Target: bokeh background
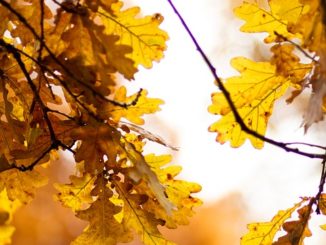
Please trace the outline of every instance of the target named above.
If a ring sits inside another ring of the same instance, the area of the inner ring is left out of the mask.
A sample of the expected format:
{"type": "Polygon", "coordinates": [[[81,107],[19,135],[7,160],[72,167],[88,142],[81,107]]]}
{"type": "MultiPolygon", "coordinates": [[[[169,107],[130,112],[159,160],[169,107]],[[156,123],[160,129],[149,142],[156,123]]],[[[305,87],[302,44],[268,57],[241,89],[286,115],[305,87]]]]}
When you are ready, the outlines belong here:
{"type": "MultiPolygon", "coordinates": [[[[165,99],[165,104],[160,112],[146,118],[147,122],[143,127],[161,136],[171,144],[181,148],[176,152],[148,142],[146,151],[161,154],[174,154],[174,163],[184,167],[180,178],[200,183],[204,189],[197,196],[203,199],[204,205],[197,210],[197,215],[191,219],[190,225],[171,231],[163,230],[167,237],[181,245],[238,245],[240,237],[245,234],[247,223],[270,220],[281,209],[287,209],[300,200],[301,196],[311,196],[316,194],[319,182],[320,162],[291,154],[267,144],[263,150],[255,150],[249,143],[237,149],[230,148],[229,144],[221,145],[215,142],[216,135],[207,131],[208,126],[218,119],[207,112],[211,93],[217,91],[210,73],[202,59],[166,0],[136,0],[127,2],[126,6],[140,5],[143,15],[161,13],[165,19],[161,27],[169,33],[168,49],[163,60],[149,70],[141,69],[132,83],[121,81],[132,92],[146,87],[150,96],[165,99]]],[[[216,68],[219,76],[226,77],[236,74],[229,64],[231,58],[237,56],[250,57],[257,61],[263,61],[269,54],[268,46],[262,43],[263,35],[251,35],[239,32],[239,28],[242,22],[233,16],[232,9],[240,4],[241,0],[190,0],[186,1],[174,0],[175,4],[184,17],[194,34],[216,68]]],[[[69,155],[61,154],[61,158],[42,171],[51,177],[49,185],[40,189],[35,200],[28,206],[21,208],[16,215],[14,222],[17,228],[13,241],[14,245],[66,245],[80,233],[87,223],[76,219],[70,210],[62,207],[52,199],[55,191],[51,184],[55,182],[68,183],[68,177],[73,171],[74,163],[69,155]]],[[[300,126],[308,95],[304,94],[295,103],[288,106],[281,101],[277,104],[269,125],[267,135],[281,141],[305,141],[317,144],[325,144],[325,123],[320,123],[312,127],[307,135],[303,135],[303,130],[300,126]]],[[[318,245],[325,244],[326,239],[318,225],[326,222],[326,217],[317,217],[312,222],[313,237],[306,239],[306,244],[318,245]]],[[[132,244],[141,244],[137,240],[132,244]]]]}

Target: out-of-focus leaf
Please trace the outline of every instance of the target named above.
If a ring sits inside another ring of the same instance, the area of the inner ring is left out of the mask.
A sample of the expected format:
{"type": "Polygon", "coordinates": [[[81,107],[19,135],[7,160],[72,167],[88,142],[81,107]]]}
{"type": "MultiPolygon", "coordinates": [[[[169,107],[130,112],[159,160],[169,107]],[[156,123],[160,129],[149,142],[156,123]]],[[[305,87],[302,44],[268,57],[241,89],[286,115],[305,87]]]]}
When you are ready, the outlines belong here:
{"type": "Polygon", "coordinates": [[[20,201],[16,200],[9,200],[6,189],[3,189],[0,193],[0,244],[11,244],[11,238],[15,230],[15,227],[11,225],[12,218],[14,213],[21,205],[20,201]]]}
{"type": "Polygon", "coordinates": [[[22,172],[16,169],[11,169],[0,173],[0,190],[6,188],[9,200],[13,201],[18,199],[21,203],[25,204],[29,203],[33,199],[35,195],[36,189],[43,186],[47,184],[48,179],[44,176],[39,173],[35,170],[34,171],[22,172]]]}

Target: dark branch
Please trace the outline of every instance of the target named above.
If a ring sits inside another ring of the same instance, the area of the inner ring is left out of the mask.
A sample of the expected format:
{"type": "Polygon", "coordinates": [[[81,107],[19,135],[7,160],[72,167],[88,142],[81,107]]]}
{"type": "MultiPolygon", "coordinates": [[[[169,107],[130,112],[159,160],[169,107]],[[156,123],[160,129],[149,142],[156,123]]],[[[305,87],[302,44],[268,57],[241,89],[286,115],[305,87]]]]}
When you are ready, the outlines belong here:
{"type": "Polygon", "coordinates": [[[38,52],[38,60],[40,61],[42,58],[42,53],[44,46],[44,38],[45,40],[44,33],[44,10],[45,12],[44,7],[44,0],[39,0],[40,2],[40,27],[41,33],[40,40],[41,38],[40,45],[38,52]]]}
{"type": "Polygon", "coordinates": [[[21,165],[23,166],[19,166],[15,164],[16,163],[11,164],[11,167],[19,170],[24,172],[27,171],[32,171],[37,164],[53,149],[51,145],[50,147],[46,148],[48,149],[44,151],[40,156],[27,166],[21,165]]]}

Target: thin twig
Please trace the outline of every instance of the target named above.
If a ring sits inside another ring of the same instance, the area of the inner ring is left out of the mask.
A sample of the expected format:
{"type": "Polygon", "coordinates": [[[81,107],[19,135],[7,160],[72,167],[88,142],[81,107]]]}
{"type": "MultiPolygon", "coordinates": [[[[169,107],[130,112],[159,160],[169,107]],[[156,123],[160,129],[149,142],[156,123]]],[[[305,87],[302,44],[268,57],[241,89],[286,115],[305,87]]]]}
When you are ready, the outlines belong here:
{"type": "Polygon", "coordinates": [[[293,145],[301,145],[310,147],[317,148],[324,150],[326,150],[326,147],[314,144],[301,142],[291,142],[287,143],[284,143],[288,146],[293,145]]]}
{"type": "Polygon", "coordinates": [[[51,145],[50,147],[46,148],[48,149],[44,151],[40,156],[27,166],[22,165],[20,166],[19,166],[14,163],[11,164],[11,167],[19,170],[23,172],[28,171],[32,171],[37,164],[53,149],[51,145]]]}
{"type": "Polygon", "coordinates": [[[38,52],[38,60],[40,61],[42,58],[42,53],[44,46],[45,40],[44,42],[45,37],[44,36],[44,10],[45,12],[44,7],[44,0],[39,0],[40,6],[40,27],[41,33],[40,37],[41,41],[40,42],[40,46],[38,52]]]}

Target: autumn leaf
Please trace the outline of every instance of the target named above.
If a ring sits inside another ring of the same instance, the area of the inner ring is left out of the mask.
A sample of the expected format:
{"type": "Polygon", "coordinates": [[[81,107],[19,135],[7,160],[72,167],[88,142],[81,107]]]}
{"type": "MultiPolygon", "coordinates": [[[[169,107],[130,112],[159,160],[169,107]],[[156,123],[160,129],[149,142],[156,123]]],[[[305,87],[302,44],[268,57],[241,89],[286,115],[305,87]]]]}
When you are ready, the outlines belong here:
{"type": "MultiPolygon", "coordinates": [[[[142,204],[143,206],[149,200],[138,194],[132,194],[130,189],[129,191],[118,183],[115,182],[120,197],[124,204],[123,207],[123,217],[121,221],[124,226],[131,227],[140,237],[143,244],[150,245],[166,245],[164,244],[171,245],[176,244],[169,241],[163,237],[158,228],[159,225],[164,225],[164,221],[154,216],[156,215],[146,208],[142,208],[142,204]]],[[[134,189],[139,191],[139,188],[134,189]]]]}
{"type": "Polygon", "coordinates": [[[262,8],[256,3],[251,3],[245,2],[234,10],[235,15],[240,18],[247,22],[242,26],[240,30],[244,32],[267,32],[268,36],[265,40],[265,42],[269,43],[274,41],[278,39],[277,34],[281,35],[286,38],[291,39],[296,37],[300,37],[300,35],[291,33],[288,29],[288,25],[294,25],[302,15],[308,12],[309,6],[301,3],[300,0],[272,0],[268,1],[270,9],[267,10],[262,8]]]}
{"type": "Polygon", "coordinates": [[[119,242],[129,242],[132,238],[127,226],[123,226],[115,219],[114,215],[118,214],[121,210],[121,207],[116,206],[109,200],[113,194],[111,190],[106,186],[105,181],[101,175],[99,175],[99,179],[97,179],[97,183],[99,186],[100,192],[98,198],[88,209],[79,211],[77,213],[77,217],[90,222],[89,226],[85,228],[82,234],[71,243],[75,245],[90,244],[100,245],[104,244],[113,245],[119,242]]]}
{"type": "Polygon", "coordinates": [[[303,201],[301,201],[290,208],[286,210],[282,210],[277,213],[270,222],[254,223],[252,223],[247,226],[249,231],[248,233],[241,238],[241,245],[268,245],[273,244],[274,237],[277,232],[282,226],[287,219],[290,218],[293,212],[302,205],[303,201]]]}
{"type": "Polygon", "coordinates": [[[0,193],[0,240],[0,244],[10,244],[11,242],[11,238],[15,230],[15,227],[11,224],[13,217],[14,212],[21,206],[21,203],[17,200],[9,200],[6,189],[3,189],[0,193]]]}
{"type": "MultiPolygon", "coordinates": [[[[120,208],[113,205],[106,201],[100,198],[92,204],[90,208],[84,211],[79,211],[77,215],[81,219],[90,221],[90,226],[86,228],[82,234],[74,240],[71,244],[77,245],[88,244],[93,243],[91,244],[100,245],[105,244],[112,245],[117,244],[117,242],[123,240],[124,237],[126,237],[126,234],[121,225],[115,220],[114,215],[120,211],[120,208]]],[[[126,241],[129,241],[131,238],[127,237],[126,241]]]]}
{"type": "MultiPolygon", "coordinates": [[[[226,89],[230,92],[232,100],[240,115],[247,126],[261,135],[265,134],[266,129],[269,118],[271,116],[275,100],[282,96],[290,85],[289,79],[276,74],[276,66],[268,62],[255,62],[242,57],[232,59],[231,65],[241,73],[241,76],[232,77],[226,80],[225,85],[226,89]]],[[[238,147],[242,145],[246,139],[249,139],[254,147],[259,148],[263,148],[263,142],[251,135],[247,134],[241,130],[240,126],[236,121],[226,100],[222,93],[214,93],[212,96],[212,104],[208,109],[210,113],[223,116],[223,117],[209,127],[209,131],[218,133],[217,139],[221,144],[229,140],[232,147],[238,147]]]]}
{"type": "Polygon", "coordinates": [[[124,224],[133,228],[139,235],[144,245],[172,245],[176,244],[172,242],[163,237],[163,236],[159,231],[157,227],[159,225],[163,225],[163,223],[156,219],[154,215],[136,207],[136,203],[133,203],[129,197],[127,204],[124,210],[124,214],[127,219],[123,220],[124,224]]]}
{"type": "Polygon", "coordinates": [[[326,224],[322,225],[320,225],[321,229],[326,231],[326,224]]]}
{"type": "Polygon", "coordinates": [[[160,105],[164,104],[163,100],[154,98],[148,98],[146,89],[139,92],[130,96],[127,96],[127,92],[126,87],[122,86],[116,91],[115,95],[114,100],[121,103],[130,104],[126,107],[109,104],[102,109],[99,113],[104,117],[109,114],[113,121],[119,122],[120,118],[124,118],[136,124],[140,125],[144,124],[144,119],[140,118],[145,114],[149,114],[154,113],[160,110],[160,105]]]}
{"type": "Polygon", "coordinates": [[[88,174],[83,175],[85,176],[79,177],[74,175],[70,176],[71,184],[61,184],[57,183],[53,186],[60,192],[55,195],[55,199],[59,200],[63,206],[68,207],[75,211],[81,210],[85,205],[93,202],[93,199],[91,195],[91,190],[93,189],[94,185],[95,178],[93,178],[88,174]]]}
{"type": "Polygon", "coordinates": [[[75,157],[76,162],[84,162],[85,171],[91,174],[95,174],[103,169],[103,161],[104,155],[110,159],[116,159],[119,147],[119,145],[115,145],[114,142],[120,142],[120,136],[119,132],[115,129],[106,124],[102,125],[98,125],[94,124],[93,126],[89,125],[81,127],[74,129],[71,133],[71,137],[76,140],[80,140],[80,143],[76,150],[75,157]]]}
{"type": "Polygon", "coordinates": [[[0,243],[3,244],[10,244],[12,240],[11,241],[11,236],[12,236],[15,230],[16,229],[12,226],[4,225],[0,225],[0,243]]]}
{"type": "MultiPolygon", "coordinates": [[[[105,27],[96,23],[89,17],[94,14],[88,9],[84,9],[90,14],[85,16],[75,15],[75,16],[65,12],[56,15],[56,21],[58,24],[49,37],[49,45],[53,46],[54,50],[61,60],[62,64],[69,63],[69,60],[74,60],[87,70],[78,70],[78,66],[71,65],[69,70],[56,63],[54,65],[60,69],[62,74],[69,78],[69,84],[78,82],[79,88],[83,84],[87,86],[93,86],[93,90],[98,87],[94,85],[96,79],[99,83],[107,83],[112,86],[114,82],[109,74],[117,71],[124,75],[127,79],[132,79],[137,70],[134,65],[134,61],[125,56],[132,51],[131,47],[117,43],[119,38],[118,36],[110,35],[105,34],[105,27]],[[84,77],[76,74],[80,73],[86,75],[86,72],[91,73],[86,76],[87,80],[81,79],[84,77]],[[73,28],[68,28],[70,26],[73,28]]],[[[98,90],[99,93],[106,92],[99,89],[98,90]]]]}
{"type": "Polygon", "coordinates": [[[6,189],[9,200],[13,201],[18,199],[21,203],[26,204],[33,200],[34,196],[35,198],[36,189],[41,187],[47,184],[47,178],[36,171],[28,172],[22,172],[16,169],[11,169],[0,173],[0,191],[6,189]]]}
{"type": "Polygon", "coordinates": [[[120,1],[111,5],[111,11],[109,12],[99,9],[99,15],[106,28],[104,33],[112,35],[118,35],[120,38],[119,43],[130,46],[133,48],[131,54],[127,54],[128,57],[135,61],[136,67],[140,64],[147,68],[152,67],[152,61],[159,61],[163,56],[163,52],[166,48],[165,42],[167,41],[168,37],[167,33],[159,28],[159,26],[163,20],[163,16],[159,14],[155,14],[152,16],[146,16],[142,18],[137,17],[140,11],[139,7],[135,7],[124,10],[122,10],[123,2],[120,1]]]}
{"type": "Polygon", "coordinates": [[[198,192],[201,190],[201,186],[197,184],[181,180],[175,179],[175,178],[181,171],[183,167],[176,165],[167,165],[171,162],[172,158],[170,155],[160,155],[150,154],[145,156],[145,160],[150,167],[157,176],[160,182],[165,188],[165,193],[168,199],[174,206],[171,215],[167,216],[165,212],[161,212],[165,210],[161,210],[159,213],[157,206],[154,202],[150,200],[144,204],[144,207],[154,213],[162,219],[166,220],[166,226],[170,228],[175,228],[179,225],[187,225],[189,222],[188,218],[194,215],[193,209],[202,205],[202,201],[197,198],[191,195],[198,192]]]}
{"type": "Polygon", "coordinates": [[[45,1],[29,0],[8,2],[0,0],[0,14],[3,18],[0,27],[0,204],[0,243],[8,243],[14,230],[11,224],[14,203],[27,204],[35,197],[37,188],[42,186],[48,181],[37,170],[38,166],[49,161],[61,151],[66,151],[73,155],[76,165],[76,170],[68,184],[56,183],[55,188],[59,191],[55,197],[63,206],[70,207],[77,217],[90,223],[72,244],[113,244],[131,242],[135,233],[139,234],[144,244],[173,244],[160,233],[159,226],[174,228],[181,224],[187,224],[194,208],[200,205],[201,201],[191,195],[201,190],[200,186],[194,183],[173,179],[182,169],[176,166],[163,166],[172,160],[168,157],[144,157],[145,145],[147,139],[176,150],[160,137],[134,124],[144,124],[144,116],[159,111],[163,100],[149,97],[146,89],[140,89],[138,93],[129,96],[126,87],[117,87],[120,77],[132,81],[139,65],[148,68],[162,59],[168,37],[167,33],[159,27],[164,18],[159,14],[140,17],[140,7],[123,8],[123,2],[116,0],[83,1],[79,2],[67,1],[55,1],[56,11],[45,1]],[[124,118],[132,123],[124,123],[120,120],[124,118]]]}

